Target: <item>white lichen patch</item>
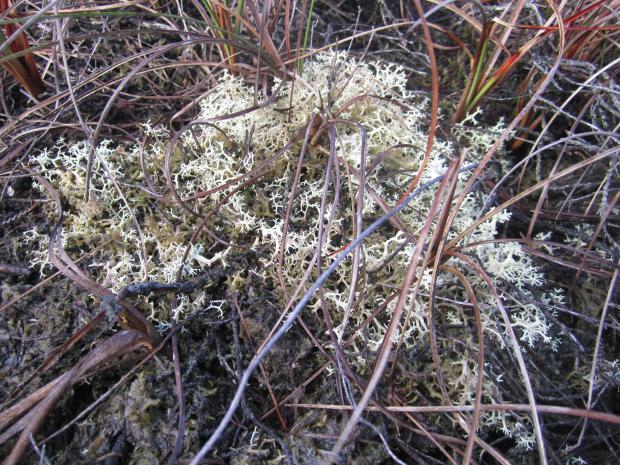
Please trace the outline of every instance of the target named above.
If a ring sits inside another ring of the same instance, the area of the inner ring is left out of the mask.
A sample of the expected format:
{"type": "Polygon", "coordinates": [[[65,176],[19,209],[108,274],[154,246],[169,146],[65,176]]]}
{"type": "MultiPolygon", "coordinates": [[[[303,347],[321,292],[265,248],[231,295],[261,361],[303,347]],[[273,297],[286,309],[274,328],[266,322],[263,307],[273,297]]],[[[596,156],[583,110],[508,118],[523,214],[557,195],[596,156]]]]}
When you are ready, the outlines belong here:
{"type": "MultiPolygon", "coordinates": [[[[96,148],[90,202],[83,202],[88,148],[87,143],[61,141],[36,157],[41,173],[55,186],[64,204],[63,243],[68,253],[78,255],[109,241],[109,245],[94,254],[87,270],[94,279],[113,290],[144,280],[171,282],[197,275],[209,267],[225,264],[235,256],[236,245],[254,248],[259,266],[249,273],[259,277],[265,288],[279,292],[284,304],[313,262],[320,241],[319,225],[326,225],[320,257],[323,270],[335,257],[335,253],[354,238],[357,193],[360,187],[359,169],[366,165],[363,217],[365,226],[383,212],[377,198],[393,207],[421,166],[426,146],[429,104],[407,88],[405,71],[398,66],[357,61],[342,54],[324,53],[309,61],[294,84],[275,81],[272,88],[281,92],[270,101],[255,97],[253,86],[228,73],[222,73],[219,84],[202,100],[196,122],[171,145],[171,134],[146,122],[144,129],[149,141],[144,148],[104,141],[96,148]],[[323,193],[329,150],[326,126],[334,125],[337,172],[333,170],[328,193],[323,193]],[[314,129],[295,192],[291,192],[305,128],[311,122],[314,129]],[[212,234],[202,234],[182,262],[190,236],[205,214],[211,216],[207,226],[212,234]],[[170,173],[174,188],[195,214],[177,204],[164,177],[164,157],[170,152],[170,173]],[[238,191],[235,180],[257,169],[260,178],[238,191]],[[284,217],[291,201],[292,209],[286,235],[284,217]],[[281,150],[295,139],[288,151],[281,150]],[[320,218],[322,203],[326,216],[320,218]]],[[[396,300],[371,317],[376,309],[400,289],[415,246],[406,234],[387,224],[368,239],[361,249],[358,283],[352,283],[352,260],[345,261],[325,285],[322,300],[317,297],[309,305],[316,310],[325,304],[338,331],[355,335],[352,347],[377,351],[383,339],[396,300]],[[351,313],[346,329],[341,326],[347,308],[351,313]],[[370,320],[361,332],[354,329],[370,320]]],[[[532,295],[532,289],[542,285],[545,278],[516,242],[487,242],[462,249],[480,263],[498,287],[519,337],[527,346],[558,345],[550,335],[550,325],[532,295]],[[508,297],[514,288],[520,295],[508,297]]],[[[447,353],[463,355],[445,362],[446,377],[452,376],[455,384],[450,394],[455,404],[472,402],[475,395],[477,348],[468,296],[459,280],[447,271],[437,276],[435,318],[438,325],[452,325],[468,347],[447,353]]],[[[451,257],[447,264],[460,270],[475,290],[486,338],[501,347],[509,345],[494,295],[480,275],[466,263],[451,257]]],[[[394,341],[402,340],[405,352],[428,344],[430,271],[421,271],[420,291],[407,302],[408,327],[402,322],[394,341]]],[[[479,160],[501,131],[501,126],[480,128],[473,119],[456,128],[454,134],[467,150],[466,164],[479,160]]],[[[424,225],[436,191],[433,187],[416,198],[398,217],[414,237],[424,225]]],[[[421,179],[422,183],[445,173],[451,157],[459,155],[463,148],[438,138],[421,179]]],[[[197,308],[212,305],[204,294],[181,298],[173,313],[152,302],[150,318],[162,325],[197,308]]],[[[482,193],[468,193],[447,236],[451,239],[475,222],[483,203],[482,193]]],[[[461,244],[493,240],[510,215],[503,211],[476,228],[461,244]]],[[[485,422],[515,435],[521,427],[509,426],[509,414],[487,415],[485,422]]],[[[32,261],[40,266],[45,263],[46,241],[35,229],[28,234],[28,240],[41,244],[32,261]]],[[[496,401],[498,379],[485,378],[484,396],[496,401]]],[[[356,349],[350,360],[359,371],[367,370],[365,358],[356,349]]],[[[524,448],[531,448],[531,434],[519,433],[524,448]]],[[[464,186],[469,173],[462,173],[457,191],[464,186]]]]}

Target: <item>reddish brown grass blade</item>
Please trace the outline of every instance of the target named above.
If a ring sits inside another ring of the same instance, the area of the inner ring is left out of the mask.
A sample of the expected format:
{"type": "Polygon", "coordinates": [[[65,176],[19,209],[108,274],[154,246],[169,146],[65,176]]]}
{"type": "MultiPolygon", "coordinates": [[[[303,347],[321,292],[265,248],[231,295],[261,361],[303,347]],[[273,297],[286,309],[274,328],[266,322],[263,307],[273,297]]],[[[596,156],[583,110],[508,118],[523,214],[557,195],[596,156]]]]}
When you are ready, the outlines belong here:
{"type": "MultiPolygon", "coordinates": [[[[39,96],[43,88],[43,82],[38,71],[33,55],[27,51],[23,56],[16,57],[2,63],[2,65],[24,88],[31,95],[36,98],[39,96]]],[[[26,51],[30,48],[28,41],[24,33],[22,31],[9,46],[12,53],[18,53],[26,51]]],[[[20,27],[15,24],[5,24],[4,29],[6,37],[13,35],[20,27]]],[[[10,0],[0,0],[0,13],[4,14],[10,7],[10,0]]],[[[6,52],[1,54],[6,57],[6,52]]]]}
{"type": "MultiPolygon", "coordinates": [[[[136,331],[123,331],[116,334],[98,346],[72,368],[45,386],[42,391],[41,400],[33,406],[29,412],[27,407],[22,408],[21,403],[9,410],[17,409],[21,414],[27,412],[27,418],[19,438],[8,457],[4,460],[3,465],[16,465],[24,452],[30,440],[30,436],[37,431],[53,406],[63,393],[72,385],[93,369],[141,346],[145,345],[150,346],[143,334],[136,331]]],[[[32,405],[31,396],[23,401],[32,405]]],[[[14,429],[10,432],[15,434],[19,431],[14,429]]],[[[8,439],[6,433],[4,439],[8,439]]]]}

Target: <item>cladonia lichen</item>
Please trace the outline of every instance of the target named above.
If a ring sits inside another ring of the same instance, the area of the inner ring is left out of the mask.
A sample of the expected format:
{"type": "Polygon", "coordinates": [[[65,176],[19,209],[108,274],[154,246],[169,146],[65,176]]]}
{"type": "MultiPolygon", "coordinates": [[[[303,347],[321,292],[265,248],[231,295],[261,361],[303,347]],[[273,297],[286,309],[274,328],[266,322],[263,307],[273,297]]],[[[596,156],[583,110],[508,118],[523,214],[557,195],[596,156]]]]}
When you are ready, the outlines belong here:
{"type": "MultiPolygon", "coordinates": [[[[267,289],[292,291],[302,280],[318,247],[320,218],[329,142],[321,124],[334,120],[338,178],[333,177],[324,207],[329,220],[321,253],[322,267],[330,263],[335,253],[353,239],[356,194],[366,145],[366,184],[363,209],[364,225],[383,212],[376,198],[394,206],[421,165],[426,147],[429,102],[408,88],[405,71],[397,65],[359,61],[336,53],[323,53],[307,63],[295,83],[272,82],[280,94],[267,104],[256,97],[254,86],[224,71],[217,86],[202,100],[196,122],[171,145],[171,133],[144,123],[145,147],[102,141],[96,149],[89,202],[83,201],[88,151],[88,142],[60,140],[35,158],[42,174],[56,187],[66,209],[61,239],[66,250],[76,256],[109,241],[84,266],[92,278],[115,291],[132,282],[147,280],[173,282],[180,267],[185,279],[213,266],[225,264],[235,255],[237,245],[255,250],[258,266],[249,271],[267,289]],[[306,125],[310,122],[315,126],[295,193],[291,191],[306,125]],[[205,215],[212,215],[206,224],[211,233],[199,235],[183,264],[183,256],[192,232],[205,215]],[[170,175],[175,189],[194,213],[176,203],[164,176],[164,160],[170,152],[170,175]],[[240,191],[236,179],[257,169],[261,176],[240,191]],[[287,233],[284,237],[284,220],[290,198],[294,198],[287,233]],[[339,196],[334,195],[333,183],[339,182],[339,196]],[[239,111],[239,117],[224,117],[239,111]],[[293,140],[289,150],[281,150],[293,140]]],[[[546,344],[554,348],[558,345],[531,291],[545,282],[542,274],[518,243],[490,242],[510,216],[505,210],[480,225],[462,242],[485,242],[466,249],[495,280],[521,341],[532,347],[546,344]]],[[[369,238],[361,249],[361,273],[347,329],[348,333],[370,319],[364,330],[356,333],[351,346],[351,363],[363,373],[366,358],[357,356],[362,347],[377,351],[396,303],[393,299],[382,313],[371,314],[402,285],[414,246],[406,234],[387,225],[369,238]]],[[[455,403],[471,403],[475,395],[477,349],[466,292],[454,275],[444,272],[437,279],[436,323],[449,325],[466,346],[446,352],[445,375],[453,380],[450,396],[455,403]]],[[[493,293],[472,267],[454,257],[447,262],[461,271],[475,290],[486,338],[500,348],[509,344],[493,293]]],[[[423,276],[420,292],[407,303],[412,313],[407,327],[398,328],[406,350],[414,351],[428,343],[430,275],[423,276]]],[[[352,260],[341,265],[311,307],[327,306],[338,332],[350,300],[352,260]]],[[[478,161],[503,129],[500,125],[479,131],[473,118],[454,129],[454,137],[467,148],[467,163],[478,161]]],[[[181,298],[173,314],[151,301],[149,318],[163,325],[194,310],[212,305],[204,292],[181,298]]],[[[436,189],[428,189],[403,210],[399,218],[414,235],[424,226],[436,189]]],[[[461,153],[461,148],[437,137],[421,183],[445,173],[450,158],[461,153]]],[[[524,448],[530,448],[533,440],[522,418],[502,413],[488,414],[482,423],[518,436],[524,448]]],[[[460,208],[447,238],[453,238],[475,221],[485,199],[481,192],[470,192],[460,208]]],[[[35,229],[27,233],[28,240],[39,243],[40,249],[32,261],[42,267],[48,262],[45,238],[35,229]]],[[[487,375],[484,390],[485,399],[499,402],[498,378],[487,375]]],[[[462,188],[469,174],[462,172],[458,188],[462,188]]],[[[553,294],[545,299],[561,298],[553,294]]]]}

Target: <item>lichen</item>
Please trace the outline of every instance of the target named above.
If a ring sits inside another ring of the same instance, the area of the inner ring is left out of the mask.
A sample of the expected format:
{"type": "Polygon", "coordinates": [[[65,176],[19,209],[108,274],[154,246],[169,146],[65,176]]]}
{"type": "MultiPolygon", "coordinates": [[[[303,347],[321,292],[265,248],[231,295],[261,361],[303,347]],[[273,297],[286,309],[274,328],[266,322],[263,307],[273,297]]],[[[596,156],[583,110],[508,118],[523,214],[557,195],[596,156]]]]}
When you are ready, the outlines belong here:
{"type": "MultiPolygon", "coordinates": [[[[301,140],[270,162],[259,179],[244,190],[233,192],[237,184],[220,187],[260,167],[290,142],[310,121],[336,120],[336,152],[341,178],[341,197],[328,192],[326,210],[334,219],[326,231],[321,266],[327,266],[338,250],[353,239],[354,205],[346,202],[359,188],[359,178],[353,174],[362,167],[363,141],[367,149],[366,166],[381,156],[380,161],[367,173],[363,212],[365,222],[375,219],[382,209],[370,194],[372,190],[389,205],[395,205],[423,162],[429,102],[408,89],[406,73],[400,66],[354,60],[340,53],[323,53],[310,60],[294,84],[275,81],[272,86],[281,93],[268,104],[255,97],[253,86],[224,71],[217,86],[202,100],[196,123],[179,137],[174,147],[170,147],[171,133],[146,122],[143,128],[148,141],[144,148],[105,141],[96,146],[89,203],[83,201],[88,150],[88,142],[59,140],[55,146],[40,152],[36,159],[42,174],[55,186],[65,205],[62,242],[69,253],[86,252],[109,240],[110,244],[94,254],[87,268],[93,278],[115,291],[128,284],[145,280],[175,282],[180,268],[182,278],[194,276],[216,263],[225,263],[235,252],[235,247],[223,246],[206,234],[190,247],[187,261],[182,262],[189,237],[204,214],[219,206],[208,224],[214,235],[256,250],[260,267],[249,271],[260,278],[266,288],[278,289],[281,281],[287,290],[295,288],[310,265],[319,243],[320,214],[327,157],[327,136],[318,134],[315,144],[309,147],[299,185],[294,195],[288,231],[284,237],[284,216],[291,193],[291,183],[301,146],[301,140]],[[170,149],[173,187],[198,214],[193,214],[172,200],[164,174],[164,157],[170,149]],[[239,117],[221,118],[240,111],[239,117]],[[284,251],[280,272],[280,248],[284,251]],[[148,172],[141,168],[141,156],[148,172]]],[[[550,336],[550,325],[530,292],[544,283],[544,276],[518,243],[489,242],[466,249],[496,281],[522,341],[532,347],[546,344],[556,349],[558,341],[550,336]],[[509,297],[512,287],[519,291],[519,297],[509,297]]],[[[362,324],[402,284],[414,246],[403,232],[384,227],[366,241],[362,255],[363,280],[369,283],[356,296],[347,331],[362,324]]],[[[453,378],[452,400],[460,404],[474,401],[477,346],[466,324],[470,317],[462,303],[469,299],[456,277],[442,271],[437,278],[437,297],[445,299],[436,316],[438,322],[457,326],[468,350],[459,350],[460,358],[445,360],[446,375],[453,378]]],[[[452,256],[447,264],[460,270],[476,290],[486,337],[503,348],[508,342],[494,296],[482,278],[464,262],[452,256]]],[[[425,270],[419,294],[411,295],[407,306],[411,311],[408,327],[399,327],[396,340],[403,336],[405,350],[415,351],[428,341],[430,274],[425,270]]],[[[350,306],[352,262],[344,262],[324,287],[323,299],[339,332],[345,309],[350,306]]],[[[454,135],[467,149],[467,164],[479,160],[501,132],[501,125],[482,129],[473,117],[454,129],[454,135]]],[[[182,298],[171,316],[159,303],[149,302],[150,318],[165,328],[172,318],[179,318],[197,308],[214,306],[204,293],[182,298]]],[[[378,351],[395,304],[393,300],[384,311],[372,318],[364,333],[357,333],[352,346],[378,351]]],[[[436,190],[430,189],[416,198],[398,217],[416,234],[425,223],[436,190]]],[[[517,436],[523,448],[531,448],[533,439],[521,419],[502,412],[485,416],[485,424],[517,436]]],[[[450,158],[458,153],[454,143],[437,138],[421,183],[444,173],[450,158]]],[[[447,238],[452,239],[476,220],[484,200],[482,193],[469,193],[459,210],[447,238]]],[[[501,225],[510,219],[509,212],[501,212],[477,227],[461,244],[494,240],[501,225]]],[[[45,267],[47,244],[41,232],[34,229],[25,237],[40,246],[31,261],[41,267],[45,267]]],[[[485,377],[484,397],[497,402],[499,378],[485,377]]],[[[370,369],[355,349],[351,356],[353,366],[362,373],[370,369]]],[[[457,190],[462,189],[468,174],[460,174],[457,190]]],[[[317,310],[323,303],[317,297],[309,306],[317,310]]]]}

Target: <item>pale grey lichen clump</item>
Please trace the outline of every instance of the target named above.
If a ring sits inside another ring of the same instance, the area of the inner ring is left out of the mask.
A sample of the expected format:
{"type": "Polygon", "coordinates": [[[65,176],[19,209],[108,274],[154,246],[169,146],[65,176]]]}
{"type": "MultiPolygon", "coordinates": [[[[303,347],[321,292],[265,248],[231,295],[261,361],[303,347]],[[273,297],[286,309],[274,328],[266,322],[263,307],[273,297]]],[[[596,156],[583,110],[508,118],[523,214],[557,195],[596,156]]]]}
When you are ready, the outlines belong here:
{"type": "MultiPolygon", "coordinates": [[[[270,164],[267,174],[245,190],[230,195],[235,185],[207,196],[199,196],[254,169],[292,140],[314,115],[341,120],[336,126],[337,157],[341,188],[337,204],[332,190],[327,195],[326,216],[332,216],[321,253],[323,266],[327,266],[335,252],[352,240],[363,136],[360,125],[366,129],[367,166],[379,155],[382,159],[367,173],[363,212],[366,224],[383,212],[369,191],[394,206],[423,161],[430,103],[407,88],[405,70],[395,65],[357,61],[342,54],[324,53],[307,62],[294,84],[283,83],[279,97],[268,105],[233,118],[220,117],[256,106],[254,87],[239,77],[223,72],[216,88],[202,100],[197,120],[210,123],[196,124],[182,135],[172,152],[171,176],[176,190],[196,210],[206,215],[216,204],[222,203],[209,224],[213,233],[232,243],[254,246],[261,266],[249,271],[267,287],[279,291],[281,278],[289,293],[300,283],[319,243],[318,226],[327,157],[325,135],[309,148],[294,201],[287,236],[283,237],[284,217],[301,146],[301,141],[270,164]],[[280,247],[284,248],[281,277],[278,273],[280,247]]],[[[96,281],[116,291],[126,284],[148,280],[173,282],[181,265],[184,279],[212,266],[226,263],[236,254],[235,248],[218,244],[206,233],[192,246],[188,261],[182,264],[184,249],[199,219],[173,201],[157,201],[154,195],[167,193],[162,164],[172,135],[147,123],[143,127],[149,143],[143,148],[104,141],[96,149],[90,202],[83,200],[88,143],[61,141],[36,157],[41,173],[55,186],[66,207],[62,238],[65,249],[76,256],[112,239],[110,244],[94,254],[84,267],[96,281]],[[140,157],[150,178],[145,179],[140,157]]],[[[545,278],[517,243],[487,243],[467,249],[495,280],[523,343],[533,346],[543,344],[555,347],[557,343],[531,289],[543,284],[545,278]]],[[[360,278],[346,332],[360,325],[401,285],[413,250],[404,233],[387,226],[370,237],[362,248],[360,278]]],[[[475,395],[476,353],[475,335],[468,335],[467,294],[456,277],[444,272],[437,277],[438,320],[461,327],[466,347],[460,358],[446,362],[453,403],[471,403],[475,395]]],[[[488,340],[504,348],[507,338],[493,294],[480,276],[459,259],[451,258],[448,263],[463,272],[474,288],[482,311],[482,323],[488,340]]],[[[399,328],[406,350],[428,344],[430,271],[423,272],[420,293],[407,304],[412,311],[408,326],[399,328]]],[[[337,331],[342,332],[343,313],[350,300],[352,263],[346,261],[324,287],[324,297],[337,331]]],[[[378,350],[395,304],[394,300],[356,338],[350,352],[354,367],[362,372],[368,369],[360,347],[378,350]]],[[[476,162],[493,143],[503,127],[475,128],[471,120],[454,130],[454,136],[468,149],[466,163],[476,162]]],[[[449,158],[460,154],[461,148],[439,138],[435,142],[430,161],[421,179],[422,183],[445,172],[449,158]]],[[[432,188],[415,199],[398,217],[416,234],[424,224],[435,192],[432,188]]],[[[164,327],[173,318],[210,304],[205,293],[182,297],[172,316],[152,302],[150,318],[164,327]]],[[[519,436],[526,449],[532,446],[531,435],[521,418],[503,413],[487,414],[483,423],[501,428],[505,434],[519,436]]],[[[481,193],[471,192],[459,210],[448,237],[452,238],[474,222],[484,201],[481,193]]],[[[499,226],[510,218],[508,212],[501,212],[474,230],[467,242],[494,240],[499,226]]],[[[48,262],[45,237],[36,230],[29,231],[29,239],[40,243],[40,251],[32,261],[42,267],[48,262]]],[[[498,401],[501,374],[486,377],[484,393],[486,401],[498,401]]],[[[561,299],[561,294],[543,295],[542,302],[561,299]]],[[[318,309],[321,303],[317,296],[311,305],[318,309]]],[[[460,174],[461,188],[469,174],[460,174]]]]}

